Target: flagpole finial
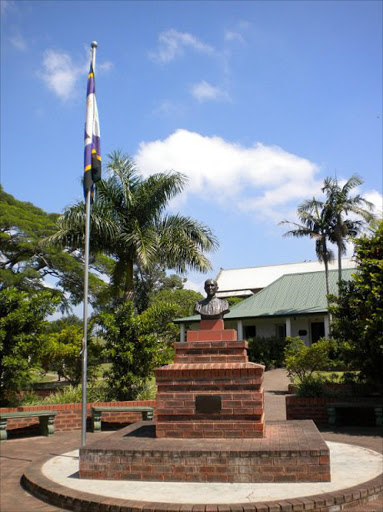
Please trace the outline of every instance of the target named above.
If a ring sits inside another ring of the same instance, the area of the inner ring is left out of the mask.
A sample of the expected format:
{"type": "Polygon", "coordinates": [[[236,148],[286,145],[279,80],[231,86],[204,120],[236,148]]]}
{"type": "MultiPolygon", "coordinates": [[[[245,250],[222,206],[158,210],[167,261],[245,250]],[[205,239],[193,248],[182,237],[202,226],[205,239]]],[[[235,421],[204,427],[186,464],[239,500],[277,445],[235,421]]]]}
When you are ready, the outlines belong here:
{"type": "Polygon", "coordinates": [[[98,44],[97,41],[92,41],[91,46],[93,48],[97,48],[98,44]]]}

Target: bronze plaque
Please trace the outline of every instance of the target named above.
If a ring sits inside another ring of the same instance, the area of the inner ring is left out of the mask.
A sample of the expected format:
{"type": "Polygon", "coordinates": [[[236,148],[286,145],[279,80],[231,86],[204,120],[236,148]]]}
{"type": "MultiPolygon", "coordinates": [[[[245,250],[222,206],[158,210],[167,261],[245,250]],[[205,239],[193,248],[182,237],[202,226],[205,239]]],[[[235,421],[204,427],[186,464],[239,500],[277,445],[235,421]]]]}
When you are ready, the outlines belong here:
{"type": "Polygon", "coordinates": [[[217,395],[197,395],[195,401],[196,409],[196,413],[215,414],[221,412],[222,407],[221,400],[221,396],[217,395]]]}

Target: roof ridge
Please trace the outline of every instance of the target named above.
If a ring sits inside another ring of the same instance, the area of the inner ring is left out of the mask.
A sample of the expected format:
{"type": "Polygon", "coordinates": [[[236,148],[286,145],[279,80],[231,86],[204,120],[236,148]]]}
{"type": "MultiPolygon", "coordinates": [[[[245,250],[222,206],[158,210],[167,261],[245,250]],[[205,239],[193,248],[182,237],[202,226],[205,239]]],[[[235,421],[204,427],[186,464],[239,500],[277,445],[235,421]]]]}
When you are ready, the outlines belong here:
{"type": "MultiPolygon", "coordinates": [[[[287,276],[295,276],[311,274],[318,273],[325,273],[325,270],[312,270],[314,271],[305,272],[301,272],[286,274],[284,274],[279,278],[272,282],[264,288],[262,289],[264,289],[271,285],[280,279],[287,276]]],[[[358,267],[353,267],[351,268],[342,268],[342,274],[343,272],[344,271],[356,271],[358,267]]],[[[338,268],[334,269],[329,269],[328,271],[329,273],[333,273],[338,272],[338,268]]]]}
{"type": "MultiPolygon", "coordinates": [[[[222,272],[231,271],[241,270],[252,269],[257,269],[269,267],[285,266],[294,265],[299,265],[307,263],[317,263],[321,264],[322,263],[317,260],[306,260],[304,261],[293,262],[287,263],[276,263],[272,264],[255,266],[243,267],[238,267],[226,269],[222,267],[221,267],[217,276],[221,274],[222,272]]],[[[351,256],[350,258],[342,258],[342,261],[352,261],[352,260],[351,256]]]]}

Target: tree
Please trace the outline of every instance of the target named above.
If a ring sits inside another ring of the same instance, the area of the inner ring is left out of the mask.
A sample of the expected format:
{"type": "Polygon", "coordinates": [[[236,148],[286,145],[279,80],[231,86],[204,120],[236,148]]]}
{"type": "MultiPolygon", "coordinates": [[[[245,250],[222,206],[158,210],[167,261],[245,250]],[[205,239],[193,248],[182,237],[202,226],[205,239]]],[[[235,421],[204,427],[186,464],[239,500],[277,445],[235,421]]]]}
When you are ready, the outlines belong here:
{"type": "Polygon", "coordinates": [[[172,303],[176,305],[176,315],[180,317],[192,315],[194,313],[194,309],[196,302],[204,298],[200,293],[193,290],[185,289],[168,289],[164,288],[151,296],[149,304],[150,306],[168,303],[172,303]]]}
{"type": "Polygon", "coordinates": [[[339,296],[332,298],[331,312],[333,316],[332,328],[332,335],[337,341],[341,357],[350,364],[352,370],[360,370],[360,376],[375,389],[383,391],[383,241],[383,222],[381,219],[369,234],[355,240],[357,268],[352,281],[341,282],[339,296]]]}
{"type": "Polygon", "coordinates": [[[83,320],[73,314],[70,314],[49,322],[46,327],[46,333],[57,333],[61,332],[65,328],[70,326],[74,326],[83,327],[83,320]]]}
{"type": "MultiPolygon", "coordinates": [[[[41,351],[40,359],[42,366],[45,371],[53,370],[66,379],[74,386],[80,385],[82,375],[82,361],[81,354],[83,334],[82,326],[73,323],[69,323],[61,328],[58,332],[52,332],[47,335],[46,339],[41,351]]],[[[92,338],[88,335],[88,357],[87,376],[90,381],[94,379],[97,375],[97,367],[101,353],[101,347],[93,342],[92,338]]]]}
{"type": "Polygon", "coordinates": [[[328,221],[324,207],[323,202],[314,199],[305,201],[298,206],[297,214],[301,224],[284,220],[279,224],[289,224],[296,227],[286,233],[282,236],[309,237],[315,240],[315,249],[318,260],[324,263],[325,270],[326,288],[327,296],[330,293],[329,284],[328,265],[334,258],[332,250],[328,247],[329,237],[329,228],[328,221]]]}
{"type": "MultiPolygon", "coordinates": [[[[182,273],[188,268],[205,272],[212,267],[203,252],[214,250],[218,244],[216,239],[208,227],[188,217],[166,214],[165,209],[170,199],[182,191],[186,179],[182,174],[175,172],[153,174],[145,179],[138,172],[133,162],[128,156],[116,151],[109,156],[108,168],[110,177],[96,183],[96,199],[91,211],[91,250],[94,256],[101,253],[113,258],[114,265],[111,271],[111,282],[114,297],[126,301],[133,299],[133,274],[134,264],[147,271],[155,262],[182,273]]],[[[62,244],[71,250],[84,248],[85,204],[80,202],[67,209],[59,219],[57,232],[49,240],[62,244]]]]}
{"type": "Polygon", "coordinates": [[[353,219],[346,218],[350,213],[361,218],[366,222],[370,222],[374,217],[371,212],[373,205],[358,194],[353,197],[350,196],[350,192],[355,188],[363,184],[363,180],[356,176],[351,176],[342,187],[336,178],[325,178],[322,190],[326,196],[326,200],[324,204],[325,215],[328,226],[329,240],[338,246],[338,281],[342,281],[342,256],[346,251],[345,240],[350,237],[355,238],[359,233],[363,224],[362,220],[353,219]]]}
{"type": "Polygon", "coordinates": [[[113,396],[118,400],[130,400],[135,398],[146,381],[153,373],[154,369],[162,364],[169,362],[171,351],[169,346],[160,339],[153,331],[153,322],[144,316],[135,314],[132,301],[128,301],[120,304],[113,312],[99,314],[97,321],[103,329],[103,336],[106,341],[105,350],[106,356],[111,363],[111,368],[106,373],[107,382],[113,396]]]}
{"type": "Polygon", "coordinates": [[[28,293],[11,288],[0,290],[0,402],[6,402],[6,392],[15,392],[25,387],[31,379],[31,370],[40,368],[39,359],[45,339],[45,318],[54,311],[60,299],[48,291],[39,291],[28,293]]]}
{"type": "Polygon", "coordinates": [[[147,270],[143,269],[136,265],[134,268],[134,304],[139,314],[148,308],[151,297],[163,289],[182,289],[187,279],[175,274],[167,275],[164,267],[158,264],[154,264],[147,270]]]}
{"type": "Polygon", "coordinates": [[[327,369],[331,366],[332,362],[330,356],[332,345],[331,341],[323,338],[314,343],[310,346],[306,346],[303,340],[299,337],[286,337],[287,344],[284,350],[286,369],[289,377],[292,381],[296,376],[301,383],[308,379],[312,379],[315,372],[327,369]]]}
{"type": "MultiPolygon", "coordinates": [[[[44,279],[50,276],[57,280],[56,289],[51,291],[60,296],[63,309],[68,309],[71,303],[76,304],[82,301],[83,295],[83,266],[78,254],[68,252],[45,242],[46,238],[55,233],[58,214],[49,214],[30,203],[19,201],[11,195],[6,193],[0,185],[0,289],[15,287],[19,290],[31,292],[45,289],[44,279]],[[64,292],[70,292],[70,303],[66,298],[64,292]]],[[[102,280],[90,274],[90,289],[94,293],[104,286],[102,280]]]]}

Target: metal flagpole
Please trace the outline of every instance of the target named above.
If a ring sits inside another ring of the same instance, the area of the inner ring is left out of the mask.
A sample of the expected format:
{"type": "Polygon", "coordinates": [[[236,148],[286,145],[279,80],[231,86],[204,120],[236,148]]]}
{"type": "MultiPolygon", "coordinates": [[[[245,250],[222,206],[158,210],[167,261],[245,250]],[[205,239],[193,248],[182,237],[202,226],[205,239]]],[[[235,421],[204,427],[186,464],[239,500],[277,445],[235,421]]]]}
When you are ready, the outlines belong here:
{"type": "MultiPolygon", "coordinates": [[[[87,341],[88,319],[88,279],[89,257],[90,222],[91,194],[91,187],[89,187],[86,197],[86,213],[85,236],[85,251],[84,274],[84,287],[83,310],[83,333],[82,356],[82,420],[81,443],[82,448],[86,445],[86,432],[87,410],[87,341]]],[[[97,46],[97,42],[93,41],[91,44],[92,52],[92,63],[93,71],[95,68],[95,55],[97,46]]]]}

